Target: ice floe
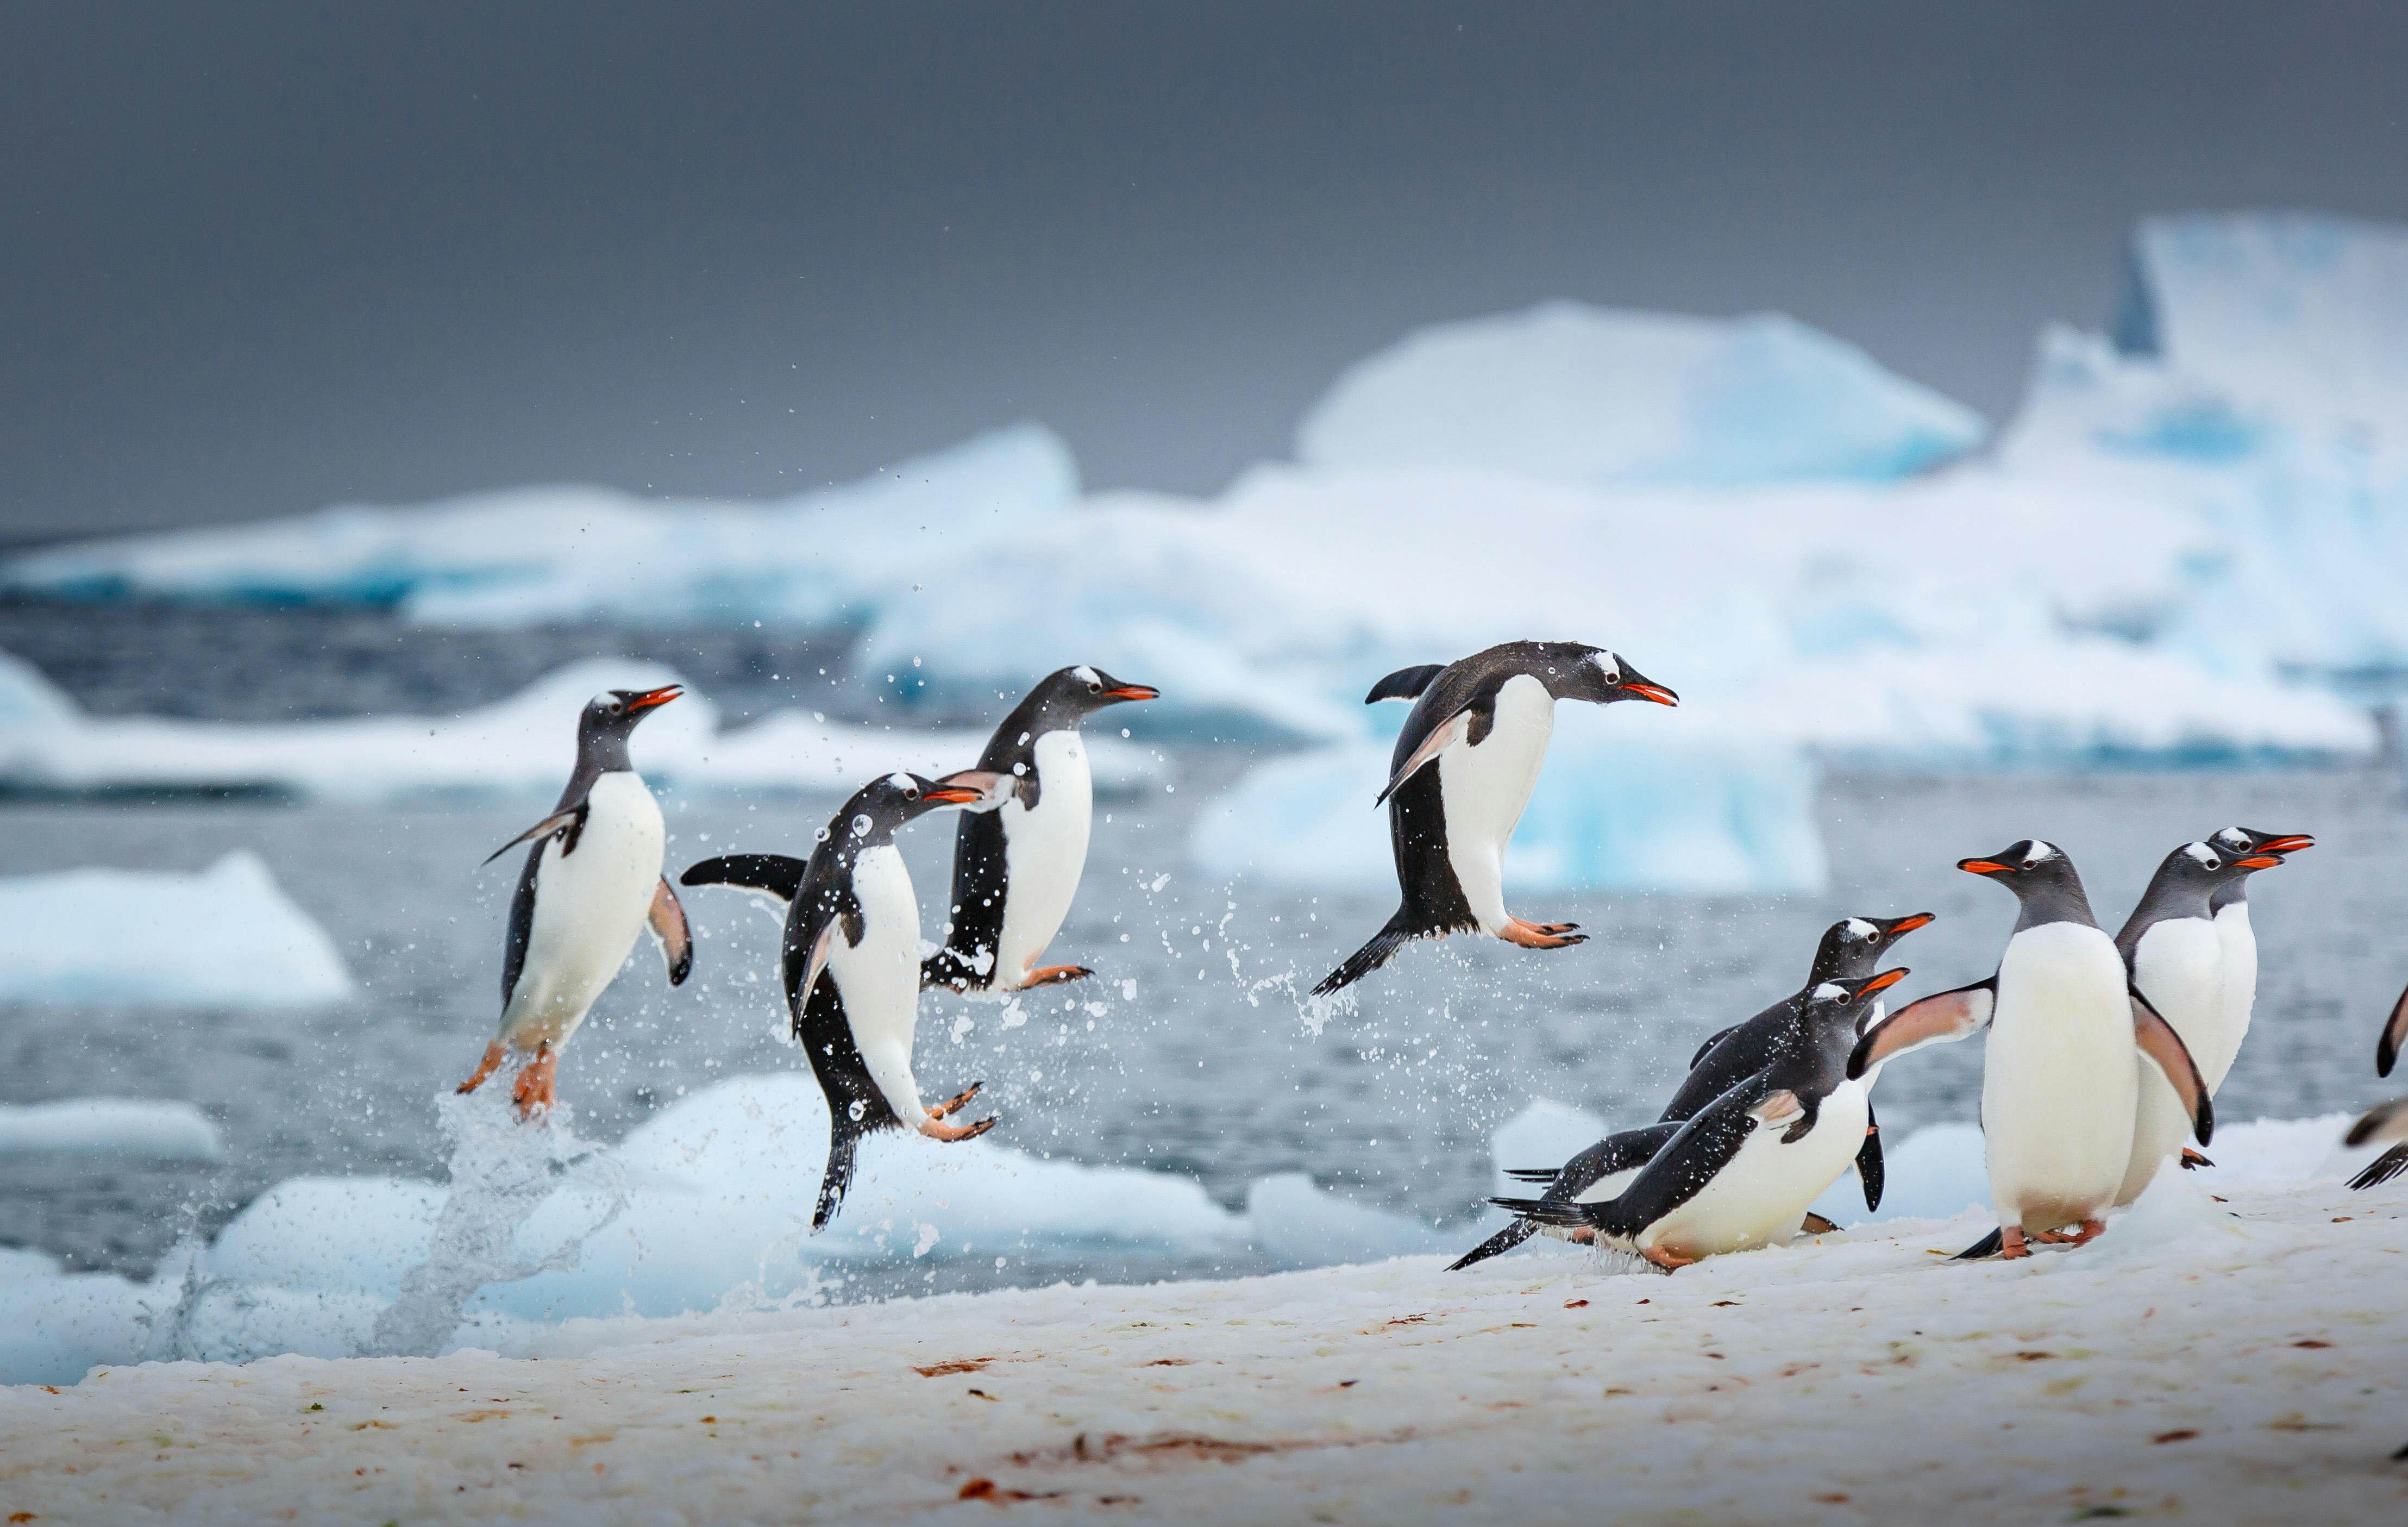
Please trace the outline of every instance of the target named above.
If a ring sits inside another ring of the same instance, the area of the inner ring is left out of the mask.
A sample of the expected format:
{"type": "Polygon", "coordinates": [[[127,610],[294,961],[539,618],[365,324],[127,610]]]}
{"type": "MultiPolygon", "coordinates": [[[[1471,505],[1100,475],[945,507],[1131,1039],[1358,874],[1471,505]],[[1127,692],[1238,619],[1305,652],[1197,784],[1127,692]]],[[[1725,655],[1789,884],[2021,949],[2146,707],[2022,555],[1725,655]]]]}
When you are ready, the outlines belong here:
{"type": "Polygon", "coordinates": [[[194,1105],[186,1102],[99,1098],[85,1098],[21,1104],[0,1103],[0,1155],[114,1156],[138,1160],[214,1162],[224,1159],[223,1141],[216,1126],[194,1105]]]}

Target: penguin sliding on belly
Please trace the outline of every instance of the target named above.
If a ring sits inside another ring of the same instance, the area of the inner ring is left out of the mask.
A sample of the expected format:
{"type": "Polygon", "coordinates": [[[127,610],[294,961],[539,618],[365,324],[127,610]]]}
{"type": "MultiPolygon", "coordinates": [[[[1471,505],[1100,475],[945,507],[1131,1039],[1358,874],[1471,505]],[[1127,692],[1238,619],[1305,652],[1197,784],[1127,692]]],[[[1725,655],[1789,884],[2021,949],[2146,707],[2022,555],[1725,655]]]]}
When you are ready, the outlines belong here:
{"type": "Polygon", "coordinates": [[[514,847],[532,842],[509,913],[499,1029],[474,1073],[457,1090],[475,1091],[514,1051],[533,1056],[518,1078],[513,1094],[523,1117],[553,1104],[557,1057],[624,962],[638,932],[649,926],[663,951],[671,986],[681,984],[692,967],[692,941],[683,911],[661,872],[666,832],[660,809],[629,760],[628,737],[644,717],[683,692],[675,684],[649,691],[609,691],[594,697],[580,715],[576,766],[553,813],[488,857],[488,864],[514,847]]]}
{"type": "Polygon", "coordinates": [[[859,1138],[877,1130],[906,1127],[946,1143],[973,1138],[994,1126],[993,1116],[964,1127],[943,1122],[977,1095],[977,1084],[939,1106],[924,1105],[911,1064],[922,959],[918,904],[894,834],[905,824],[935,809],[986,802],[997,783],[992,776],[972,770],[936,782],[904,771],[881,778],[857,791],[824,829],[809,861],[775,855],[731,855],[697,862],[680,877],[685,886],[724,885],[763,895],[786,905],[781,968],[794,1037],[805,1046],[831,1113],[829,1156],[811,1226],[815,1234],[836,1217],[852,1178],[859,1138]]]}
{"type": "Polygon", "coordinates": [[[1875,995],[1907,973],[1894,970],[1854,981],[1826,983],[1809,995],[1801,1024],[1758,1071],[1738,1082],[1680,1127],[1619,1193],[1601,1202],[1499,1198],[1490,1202],[1540,1224],[1588,1228],[1599,1242],[1633,1251],[1670,1272],[1706,1257],[1786,1242],[1797,1234],[1808,1208],[1849,1166],[1865,1136],[1869,1116],[1863,1090],[1846,1073],[1860,1023],[1875,995]]]}
{"type": "Polygon", "coordinates": [[[1092,824],[1092,778],[1080,725],[1086,716],[1107,706],[1158,698],[1151,686],[1123,683],[1082,664],[1062,670],[1042,680],[1000,723],[975,767],[998,778],[1001,798],[995,810],[967,814],[958,828],[946,946],[924,962],[923,983],[961,992],[1004,994],[1090,975],[1084,967],[1037,965],[1068,913],[1082,872],[1092,824]]]}
{"type": "MultiPolygon", "coordinates": [[[[2052,844],[2025,839],[1996,857],[1960,860],[1959,869],[1996,879],[2017,895],[2020,914],[1997,972],[1987,979],[1908,1004],[1868,1030],[1847,1062],[1854,1078],[1911,1050],[1988,1029],[1981,1107],[1985,1162],[2004,1256],[2028,1257],[2028,1237],[2084,1244],[2100,1234],[2130,1158],[2143,1054],[2174,1085],[2202,1145],[2211,1137],[2214,1116],[2204,1084],[2180,1036],[2131,985],[2114,943],[2098,926],[2071,859],[2052,844]]],[[[1984,1243],[1960,1256],[1986,1255],[1984,1243]]]]}
{"type": "Polygon", "coordinates": [[[1382,930],[1312,988],[1314,997],[1331,995],[1377,969],[1409,941],[1475,930],[1531,948],[1555,948],[1584,942],[1570,923],[1532,923],[1506,913],[1501,884],[1502,853],[1535,786],[1559,699],[1603,703],[1635,699],[1677,706],[1675,693],[1644,678],[1611,652],[1580,643],[1520,641],[1496,646],[1454,663],[1403,670],[1378,681],[1365,700],[1410,699],[1414,702],[1394,748],[1391,778],[1377,799],[1389,808],[1392,847],[1403,903],[1382,930]]]}
{"type": "MultiPolygon", "coordinates": [[[[1920,913],[1899,918],[1847,918],[1828,928],[1819,944],[1805,985],[1748,1020],[1713,1034],[1693,1057],[1690,1072],[1656,1124],[1611,1135],[1555,1170],[1507,1170],[1508,1177],[1546,1185],[1546,1198],[1572,1202],[1594,1202],[1616,1196],[1684,1124],[1730,1088],[1770,1063],[1779,1049],[1798,1043],[1813,994],[1825,984],[1863,979],[1899,938],[1933,921],[1932,914],[1920,913]]],[[[1855,1160],[1869,1209],[1878,1209],[1885,1177],[1878,1129],[1869,1103],[1871,1075],[1860,1083],[1847,1083],[1868,1094],[1866,1134],[1855,1160]]],[[[1520,1218],[1457,1260],[1449,1270],[1460,1270],[1510,1249],[1548,1226],[1520,1218]]],[[[1866,1014],[1876,1022],[1882,1013],[1878,1001],[1866,1014]]],[[[1585,1241],[1587,1232],[1575,1230],[1570,1238],[1585,1241]]]]}

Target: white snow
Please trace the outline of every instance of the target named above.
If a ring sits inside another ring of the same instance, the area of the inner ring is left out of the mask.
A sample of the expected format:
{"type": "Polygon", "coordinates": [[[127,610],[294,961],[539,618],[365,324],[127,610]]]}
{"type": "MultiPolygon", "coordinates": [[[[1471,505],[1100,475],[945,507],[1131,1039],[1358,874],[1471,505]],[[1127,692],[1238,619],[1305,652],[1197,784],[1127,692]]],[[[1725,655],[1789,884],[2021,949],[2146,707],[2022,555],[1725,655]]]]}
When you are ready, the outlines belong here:
{"type": "Polygon", "coordinates": [[[260,858],[247,851],[236,851],[200,873],[90,868],[0,879],[0,1002],[121,1003],[208,1007],[313,1005],[339,1001],[353,989],[351,978],[329,935],[282,891],[260,858]]]}
{"type": "Polygon", "coordinates": [[[1972,410],[1891,373],[1856,348],[1779,312],[1724,319],[1611,310],[1557,300],[1527,310],[1426,327],[1350,367],[1310,411],[1297,430],[1297,458],[1314,467],[1464,467],[1585,483],[1685,483],[1713,486],[1815,480],[1883,481],[1934,467],[1980,444],[1986,427],[1972,410]]]}
{"type": "MultiPolygon", "coordinates": [[[[1020,1506],[1061,1519],[1154,1521],[2060,1520],[2115,1515],[2240,1523],[2391,1520],[2408,1490],[2384,1459],[2408,1433],[2408,1329],[2396,1316],[2408,1223],[2399,1189],[2353,1194],[2329,1179],[2230,1189],[2224,1203],[2178,1175],[2083,1249],[2047,1248],[2024,1264],[1951,1264],[1941,1258],[1981,1232],[1978,1217],[1899,1222],[1711,1261],[1669,1277],[1608,1272],[1557,1243],[1455,1275],[1435,1256],[1235,1281],[1054,1289],[651,1320],[612,1317],[501,1335],[439,1359],[108,1364],[76,1386],[0,1390],[0,1507],[36,1520],[714,1521],[968,1517],[1020,1506]]],[[[338,1321],[342,1298],[260,1295],[244,1318],[338,1321]]],[[[0,1260],[0,1290],[64,1280],[0,1260]]],[[[0,1353],[22,1342],[22,1326],[0,1323],[0,1353]]]]}
{"type": "Polygon", "coordinates": [[[91,1098],[21,1104],[0,1103],[0,1157],[31,1154],[99,1155],[154,1160],[220,1161],[224,1158],[223,1142],[215,1125],[195,1106],[187,1102],[91,1098]]]}

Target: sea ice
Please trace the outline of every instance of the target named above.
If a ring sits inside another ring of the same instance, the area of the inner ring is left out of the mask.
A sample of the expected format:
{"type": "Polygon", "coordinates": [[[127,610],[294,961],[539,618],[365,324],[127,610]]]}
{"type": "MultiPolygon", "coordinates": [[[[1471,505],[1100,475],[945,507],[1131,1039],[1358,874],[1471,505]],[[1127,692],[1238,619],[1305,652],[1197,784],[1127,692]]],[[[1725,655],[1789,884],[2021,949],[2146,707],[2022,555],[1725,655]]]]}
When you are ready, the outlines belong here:
{"type": "Polygon", "coordinates": [[[32,1154],[102,1155],[141,1160],[214,1162],[224,1159],[223,1142],[216,1126],[195,1106],[188,1102],[98,1098],[85,1098],[21,1104],[0,1103],[0,1156],[32,1154]]]}

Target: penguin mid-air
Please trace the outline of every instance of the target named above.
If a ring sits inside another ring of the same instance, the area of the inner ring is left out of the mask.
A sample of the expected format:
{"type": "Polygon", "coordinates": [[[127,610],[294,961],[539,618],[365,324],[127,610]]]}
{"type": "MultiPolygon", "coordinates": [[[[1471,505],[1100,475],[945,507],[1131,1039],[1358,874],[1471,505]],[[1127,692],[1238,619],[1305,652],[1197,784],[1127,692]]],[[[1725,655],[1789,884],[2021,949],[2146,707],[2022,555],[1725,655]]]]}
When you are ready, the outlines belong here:
{"type": "Polygon", "coordinates": [[[575,768],[553,813],[488,857],[487,864],[523,843],[531,843],[510,906],[501,985],[502,1011],[496,1036],[459,1092],[474,1092],[514,1051],[533,1055],[517,1080],[513,1095],[523,1116],[552,1105],[558,1056],[624,963],[639,931],[649,925],[662,950],[671,986],[681,984],[692,967],[692,938],[683,911],[662,872],[665,830],[661,809],[629,761],[628,736],[645,716],[683,693],[673,684],[647,691],[609,690],[591,699],[580,715],[575,768]]]}
{"type": "Polygon", "coordinates": [[[944,1122],[977,1094],[978,1083],[939,1106],[924,1105],[911,1064],[921,972],[919,908],[895,834],[903,825],[936,809],[988,802],[997,782],[983,771],[967,771],[936,782],[906,771],[884,776],[858,790],[821,831],[809,861],[767,853],[730,855],[697,862],[680,876],[683,886],[724,885],[770,898],[786,905],[781,968],[793,1035],[805,1048],[827,1101],[830,1116],[829,1156],[811,1226],[815,1234],[835,1217],[850,1184],[860,1137],[878,1130],[907,1127],[946,1143],[972,1138],[993,1127],[993,1116],[963,1127],[944,1122]]]}
{"type": "MultiPolygon", "coordinates": [[[[1894,918],[1850,917],[1829,927],[1819,943],[1804,987],[1752,1017],[1712,1035],[1694,1056],[1689,1073],[1656,1124],[1611,1135],[1555,1169],[1507,1170],[1508,1177],[1545,1185],[1548,1198],[1592,1203],[1617,1195],[1681,1126],[1735,1084],[1769,1064],[1778,1049],[1798,1043],[1813,992],[1828,983],[1856,981],[1870,974],[1882,955],[1900,938],[1934,920],[1929,913],[1894,918]]],[[[1878,1132],[1868,1101],[1866,1133],[1856,1160],[1869,1211],[1879,1207],[1885,1175],[1878,1132]]],[[[1519,1218],[1449,1267],[1456,1271],[1507,1251],[1548,1226],[1519,1218]]],[[[1845,1085],[1870,1094],[1872,1075],[1845,1085]]],[[[1866,1014],[1876,1022],[1881,1011],[1877,1001],[1866,1014]]]]}
{"type": "MultiPolygon", "coordinates": [[[[2176,1088],[2202,1145],[2211,1137],[2214,1117],[2206,1088],[2179,1035],[2131,985],[2115,944],[2098,927],[2072,862],[2052,843],[2024,839],[1995,857],[1959,860],[1958,869],[1995,879],[2016,894],[2020,913],[1997,971],[1985,980],[1910,1002],[1865,1032],[1847,1065],[1856,1078],[1906,1052],[1988,1029],[1980,1114],[1992,1203],[2000,1217],[1999,1245],[2009,1259],[2029,1256],[2027,1237],[2084,1244],[2100,1234],[2130,1156],[2142,1069],[2136,1052],[2147,1056],[2176,1088]]],[[[1987,1254],[1980,1243],[1962,1256],[1987,1254]]]]}
{"type": "Polygon", "coordinates": [[[996,810],[966,814],[958,831],[945,947],[924,962],[924,983],[965,993],[1007,993],[1086,976],[1092,972],[1077,965],[1038,966],[1067,915],[1082,873],[1092,825],[1092,776],[1080,726],[1085,717],[1107,706],[1158,698],[1151,686],[1123,683],[1089,665],[1064,668],[1042,681],[1003,719],[978,761],[977,769],[997,776],[1001,797],[996,810]]]}
{"type": "Polygon", "coordinates": [[[1617,1195],[1589,1202],[1551,1194],[1538,1199],[1494,1198],[1495,1204],[1540,1224],[1589,1228],[1598,1242],[1628,1249],[1670,1272],[1707,1257],[1786,1242],[1797,1234],[1809,1207],[1853,1162],[1869,1123],[1864,1090],[1848,1076],[1860,1023],[1877,994],[1907,973],[1895,969],[1865,978],[1823,984],[1809,994],[1799,1025],[1757,1071],[1738,1082],[1684,1123],[1617,1195]]]}
{"type": "Polygon", "coordinates": [[[1570,642],[1515,641],[1496,646],[1452,663],[1402,670],[1379,681],[1365,698],[1368,704],[1395,699],[1413,701],[1392,754],[1391,777],[1374,803],[1386,803],[1402,905],[1378,933],[1312,988],[1316,998],[1334,993],[1377,969],[1409,941],[1475,930],[1531,948],[1556,948],[1584,941],[1570,923],[1532,923],[1506,913],[1501,880],[1503,851],[1535,786],[1560,699],[1607,703],[1636,699],[1677,706],[1675,693],[1646,679],[1609,650],[1570,642]]]}
{"type": "MultiPolygon", "coordinates": [[[[2228,949],[2212,907],[2216,892],[2282,860],[2269,854],[2229,857],[2204,841],[2185,844],[2166,856],[2115,940],[2132,986],[2179,1033],[2211,1098],[2238,1051],[2239,1036],[2229,1031],[2228,949]]],[[[2134,1136],[2128,1166],[2114,1201],[2118,1207],[2137,1201],[2167,1159],[2178,1155],[2192,1120],[2172,1085],[2144,1068],[2141,1074],[2134,1136]]]]}

